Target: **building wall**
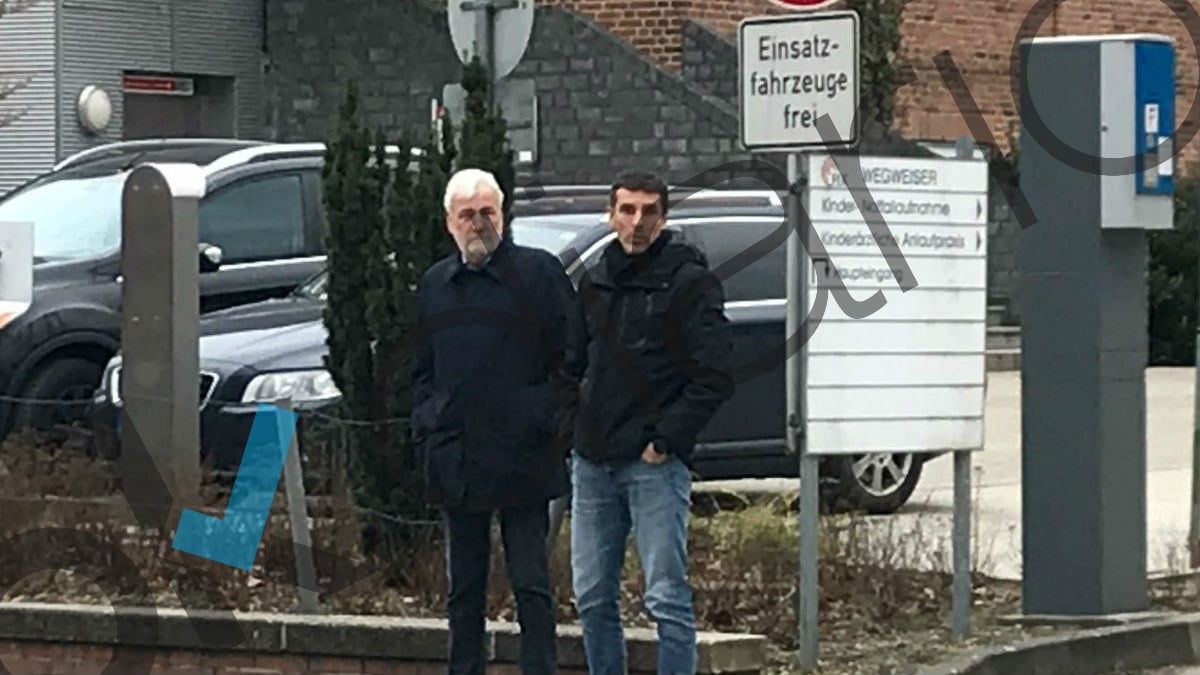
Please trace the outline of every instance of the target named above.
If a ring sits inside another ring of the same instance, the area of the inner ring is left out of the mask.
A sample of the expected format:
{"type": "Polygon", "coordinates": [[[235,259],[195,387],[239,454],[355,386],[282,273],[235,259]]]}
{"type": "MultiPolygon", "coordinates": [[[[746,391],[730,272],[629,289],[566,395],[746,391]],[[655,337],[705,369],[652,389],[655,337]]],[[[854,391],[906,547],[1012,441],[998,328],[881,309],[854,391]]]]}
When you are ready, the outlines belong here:
{"type": "Polygon", "coordinates": [[[61,37],[62,81],[59,103],[63,123],[61,157],[98,144],[121,140],[125,97],[121,92],[123,72],[131,70],[151,71],[163,74],[229,76],[236,77],[235,98],[238,137],[260,138],[264,128],[262,5],[256,0],[60,0],[62,8],[61,37]],[[90,84],[103,87],[112,96],[114,112],[109,128],[98,136],[87,135],[75,121],[76,98],[82,88],[90,84]]]}
{"type": "Polygon", "coordinates": [[[55,25],[57,8],[54,0],[42,0],[30,8],[0,17],[0,92],[12,90],[11,94],[0,101],[0,196],[53,166],[56,153],[55,78],[55,25]]]}
{"type": "MultiPolygon", "coordinates": [[[[712,30],[707,22],[686,20],[679,29],[680,72],[664,68],[647,53],[603,28],[599,18],[609,14],[586,15],[564,6],[538,6],[531,40],[521,64],[509,79],[533,78],[539,98],[540,158],[536,175],[520,182],[573,183],[608,182],[616,171],[634,164],[662,172],[673,184],[691,180],[708,186],[729,177],[729,162],[755,162],[737,171],[749,184],[770,175],[780,187],[785,163],[781,156],[755,157],[739,150],[736,83],[737,55],[729,36],[712,30]]],[[[344,84],[354,80],[360,89],[369,123],[392,134],[424,129],[429,120],[431,98],[439,97],[444,84],[459,81],[461,69],[450,38],[443,4],[429,0],[345,0],[336,4],[317,0],[269,0],[267,22],[271,72],[270,78],[272,134],[278,141],[321,140],[333,129],[344,84]]],[[[994,301],[1003,305],[1016,288],[1015,248],[1017,225],[1001,214],[991,226],[989,277],[994,301]]],[[[864,154],[914,155],[912,146],[898,141],[887,146],[864,144],[864,154]]],[[[630,7],[613,5],[603,11],[619,12],[630,7]]]]}
{"type": "MultiPolygon", "coordinates": [[[[737,117],[732,105],[708,96],[678,75],[663,71],[641,53],[579,14],[552,7],[539,7],[525,58],[509,79],[533,78],[539,98],[540,149],[537,179],[552,183],[608,182],[619,169],[635,165],[663,172],[672,182],[681,182],[730,161],[752,159],[736,147],[737,117]]],[[[444,10],[437,3],[415,0],[398,3],[382,0],[345,0],[334,4],[321,0],[270,0],[268,8],[273,134],[278,140],[321,140],[333,129],[344,83],[355,81],[362,95],[369,123],[395,135],[428,128],[431,98],[440,97],[444,84],[460,81],[461,65],[454,53],[444,10]]],[[[782,161],[769,168],[778,176],[782,161]]]]}
{"type": "MultiPolygon", "coordinates": [[[[964,77],[984,119],[1001,150],[1009,150],[1009,137],[1018,121],[1010,70],[1011,54],[1023,21],[1038,2],[1034,0],[907,0],[901,20],[902,48],[899,63],[913,66],[918,80],[897,90],[898,117],[895,129],[907,137],[925,140],[951,140],[969,131],[932,58],[947,50],[964,77]]],[[[687,21],[699,21],[735,45],[737,22],[746,17],[784,12],[766,0],[545,0],[549,4],[577,8],[670,71],[687,73],[687,21]]],[[[1121,32],[1151,32],[1168,34],[1176,40],[1179,90],[1177,124],[1182,124],[1191,107],[1200,74],[1200,57],[1184,24],[1162,0],[1088,0],[1081,2],[1051,3],[1057,6],[1033,35],[1087,34],[1121,32]]],[[[1199,146],[1194,140],[1181,151],[1181,170],[1197,159],[1199,146]]]]}

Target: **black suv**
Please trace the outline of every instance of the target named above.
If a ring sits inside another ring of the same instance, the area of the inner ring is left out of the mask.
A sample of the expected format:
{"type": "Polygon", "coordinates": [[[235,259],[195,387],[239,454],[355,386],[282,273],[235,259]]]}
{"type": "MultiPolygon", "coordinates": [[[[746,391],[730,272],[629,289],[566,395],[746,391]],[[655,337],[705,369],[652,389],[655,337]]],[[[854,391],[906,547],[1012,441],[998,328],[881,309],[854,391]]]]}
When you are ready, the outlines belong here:
{"type": "Polygon", "coordinates": [[[284,296],[324,267],[321,208],[322,144],[281,144],[219,139],[165,139],[108,144],[79,153],[0,199],[0,222],[32,222],[34,226],[34,286],[32,304],[26,312],[0,320],[0,438],[19,425],[43,426],[80,419],[83,405],[14,404],[14,400],[87,402],[98,385],[106,362],[118,351],[121,325],[121,196],[126,175],[144,162],[188,162],[202,167],[208,188],[199,208],[199,236],[219,264],[202,264],[200,309],[202,313],[284,296]]]}

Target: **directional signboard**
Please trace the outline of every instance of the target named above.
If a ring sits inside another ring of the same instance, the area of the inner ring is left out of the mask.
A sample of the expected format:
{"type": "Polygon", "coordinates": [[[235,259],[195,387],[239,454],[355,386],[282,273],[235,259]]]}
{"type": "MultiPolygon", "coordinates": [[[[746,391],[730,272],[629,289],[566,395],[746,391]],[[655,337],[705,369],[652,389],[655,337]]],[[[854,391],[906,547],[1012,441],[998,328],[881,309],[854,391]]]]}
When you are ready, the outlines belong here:
{"type": "Polygon", "coordinates": [[[848,187],[831,155],[810,155],[808,199],[813,235],[824,247],[830,260],[815,260],[810,268],[807,296],[810,310],[819,290],[839,278],[853,299],[862,301],[881,291],[887,304],[866,318],[849,317],[832,296],[807,348],[808,452],[819,454],[977,450],[983,447],[987,281],[987,164],[974,160],[879,157],[858,157],[865,187],[859,195],[848,187]],[[901,289],[905,267],[912,277],[901,289]],[[904,261],[891,254],[898,248],[904,261]]]}
{"type": "Polygon", "coordinates": [[[739,80],[740,134],[743,145],[750,150],[787,150],[796,151],[853,147],[858,141],[857,113],[859,106],[860,79],[858,14],[852,11],[840,11],[747,18],[739,26],[739,80]],[[826,114],[833,129],[828,138],[822,135],[817,123],[826,114]]]}

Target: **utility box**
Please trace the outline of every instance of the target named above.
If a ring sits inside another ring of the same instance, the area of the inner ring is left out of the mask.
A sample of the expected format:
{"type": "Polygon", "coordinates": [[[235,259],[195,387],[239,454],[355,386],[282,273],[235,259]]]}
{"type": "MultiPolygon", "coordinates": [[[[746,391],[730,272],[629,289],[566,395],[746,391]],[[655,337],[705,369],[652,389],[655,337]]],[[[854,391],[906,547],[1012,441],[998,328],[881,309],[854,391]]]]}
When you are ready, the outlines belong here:
{"type": "Polygon", "coordinates": [[[1022,428],[1023,602],[1026,615],[1103,615],[1141,611],[1148,607],[1146,576],[1146,402],[1144,372],[1147,360],[1147,231],[1172,228],[1175,166],[1175,47],[1166,35],[1131,34],[1034,38],[1022,41],[1020,187],[1038,221],[1020,236],[1022,326],[1022,428]]]}

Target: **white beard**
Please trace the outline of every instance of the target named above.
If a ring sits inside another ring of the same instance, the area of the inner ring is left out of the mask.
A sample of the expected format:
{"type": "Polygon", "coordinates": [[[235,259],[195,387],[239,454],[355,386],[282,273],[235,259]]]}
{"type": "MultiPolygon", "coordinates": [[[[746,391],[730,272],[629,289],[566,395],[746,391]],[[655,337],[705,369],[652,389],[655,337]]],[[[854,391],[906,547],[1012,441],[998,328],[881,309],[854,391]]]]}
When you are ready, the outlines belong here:
{"type": "Polygon", "coordinates": [[[466,245],[466,257],[473,262],[481,261],[489,252],[486,243],[480,238],[475,237],[468,239],[466,245]]]}

